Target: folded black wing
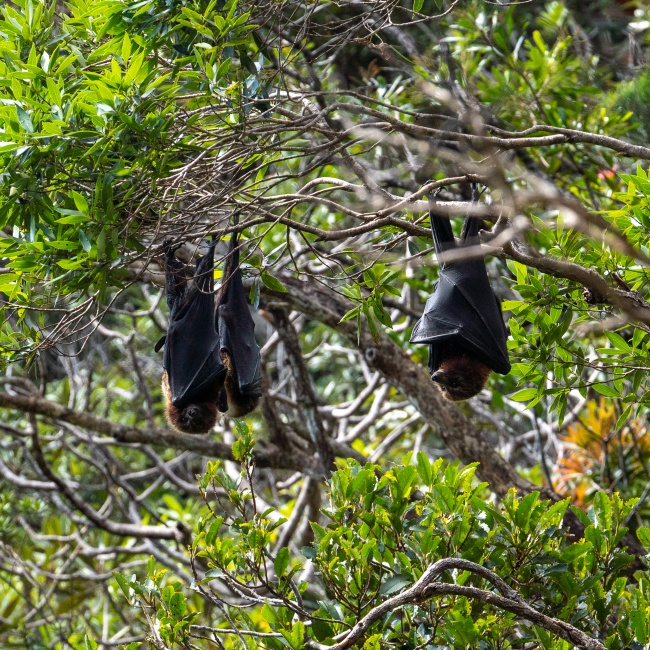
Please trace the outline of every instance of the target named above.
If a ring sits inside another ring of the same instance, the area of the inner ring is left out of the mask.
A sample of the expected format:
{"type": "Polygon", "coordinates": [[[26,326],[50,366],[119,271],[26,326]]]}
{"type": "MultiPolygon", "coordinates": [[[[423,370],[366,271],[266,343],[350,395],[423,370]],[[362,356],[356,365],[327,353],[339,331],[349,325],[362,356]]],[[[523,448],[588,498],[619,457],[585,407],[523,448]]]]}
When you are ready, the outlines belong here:
{"type": "Polygon", "coordinates": [[[261,363],[260,350],[254,335],[254,323],[244,289],[239,264],[239,250],[237,244],[237,236],[233,234],[223,277],[223,288],[220,292],[217,303],[218,327],[221,350],[227,353],[233,366],[242,395],[251,396],[261,396],[261,363]]]}
{"type": "Polygon", "coordinates": [[[214,290],[214,243],[208,253],[197,261],[194,279],[191,285],[174,305],[165,342],[163,365],[168,374],[172,403],[176,406],[182,408],[193,402],[214,398],[214,387],[217,380],[225,374],[226,370],[221,361],[219,353],[219,337],[216,327],[216,321],[214,290]]]}

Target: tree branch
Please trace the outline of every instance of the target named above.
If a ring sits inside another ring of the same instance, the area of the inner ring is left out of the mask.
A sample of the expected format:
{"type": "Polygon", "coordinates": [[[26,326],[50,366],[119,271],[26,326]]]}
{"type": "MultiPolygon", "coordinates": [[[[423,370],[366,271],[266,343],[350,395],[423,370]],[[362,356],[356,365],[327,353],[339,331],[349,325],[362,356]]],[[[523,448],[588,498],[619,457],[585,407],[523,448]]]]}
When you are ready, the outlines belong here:
{"type": "Polygon", "coordinates": [[[334,456],[323,426],[319,412],[317,399],[309,377],[309,373],[305,365],[300,348],[299,339],[284,309],[270,309],[277,330],[285,345],[285,349],[296,380],[298,408],[302,413],[305,421],[305,425],[322,464],[324,472],[328,474],[334,470],[334,456]]]}
{"type": "Polygon", "coordinates": [[[48,479],[55,484],[60,492],[91,522],[97,527],[119,536],[128,537],[156,539],[171,539],[181,542],[189,543],[189,530],[179,522],[176,527],[141,525],[115,522],[105,518],[100,515],[64,481],[54,473],[44,458],[37,431],[35,429],[32,438],[32,453],[39,468],[48,479]]]}
{"type": "Polygon", "coordinates": [[[314,645],[319,650],[345,650],[361,639],[371,626],[386,615],[407,604],[424,602],[436,596],[451,595],[459,595],[474,599],[515,614],[544,628],[579,647],[588,650],[606,650],[604,645],[568,623],[542,614],[523,601],[520,596],[493,572],[473,562],[456,558],[446,558],[431,565],[411,587],[381,603],[355,624],[353,628],[342,635],[343,639],[334,645],[326,646],[314,645]],[[500,591],[502,595],[476,588],[444,583],[434,583],[441,574],[452,569],[458,569],[471,572],[490,582],[500,591]]]}
{"type": "Polygon", "coordinates": [[[552,276],[575,281],[590,291],[594,297],[594,302],[608,304],[619,309],[632,319],[650,326],[650,305],[636,291],[626,291],[613,287],[597,272],[574,263],[556,259],[539,253],[528,248],[520,240],[513,240],[503,246],[503,252],[505,256],[552,276]]]}
{"type": "MultiPolygon", "coordinates": [[[[208,457],[233,460],[231,446],[211,440],[207,437],[182,434],[153,428],[145,430],[134,427],[116,424],[106,419],[97,417],[85,412],[76,411],[38,396],[11,395],[6,393],[0,393],[0,408],[10,408],[47,417],[55,420],[67,422],[114,438],[116,442],[135,444],[142,443],[169,448],[191,451],[208,457]]],[[[313,477],[322,477],[322,469],[317,459],[303,453],[294,446],[290,450],[279,448],[273,444],[254,451],[255,462],[258,467],[269,467],[299,471],[313,477]]]]}

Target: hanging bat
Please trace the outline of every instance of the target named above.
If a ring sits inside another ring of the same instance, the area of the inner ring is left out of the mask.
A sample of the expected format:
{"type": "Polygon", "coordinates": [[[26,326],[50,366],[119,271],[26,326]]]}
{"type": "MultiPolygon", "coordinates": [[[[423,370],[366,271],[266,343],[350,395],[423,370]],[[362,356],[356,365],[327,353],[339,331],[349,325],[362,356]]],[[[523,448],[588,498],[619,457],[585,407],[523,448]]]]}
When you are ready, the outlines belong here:
{"type": "Polygon", "coordinates": [[[170,324],[167,334],[156,344],[156,352],[165,344],[163,363],[163,392],[167,402],[166,415],[171,426],[184,433],[205,433],[215,425],[219,411],[240,418],[255,408],[261,394],[260,385],[261,376],[259,348],[255,341],[253,320],[248,307],[239,267],[239,253],[236,234],[231,239],[221,287],[215,303],[214,290],[214,242],[207,253],[197,261],[194,277],[189,287],[183,269],[183,265],[176,257],[170,241],[164,241],[167,301],[170,311],[170,324]]]}
{"type": "Polygon", "coordinates": [[[491,371],[506,375],[511,369],[506,346],[507,333],[498,299],[490,286],[483,257],[457,255],[445,262],[445,253],[480,246],[478,234],[482,221],[478,218],[468,216],[464,222],[460,242],[456,243],[449,218],[430,215],[435,250],[440,262],[440,274],[432,295],[427,301],[423,315],[414,327],[410,342],[429,344],[429,370],[433,381],[438,384],[446,398],[455,401],[468,399],[481,391],[491,371]]]}
{"type": "Polygon", "coordinates": [[[217,242],[212,243],[207,254],[197,259],[194,277],[189,286],[184,271],[184,265],[174,256],[178,246],[172,247],[170,239],[162,243],[165,256],[166,290],[167,303],[170,310],[170,324],[166,335],[159,340],[155,347],[156,352],[164,345],[162,389],[166,400],[166,416],[171,426],[184,433],[205,433],[215,425],[223,399],[221,395],[227,370],[221,361],[220,342],[215,315],[214,278],[214,250],[217,242]]]}
{"type": "Polygon", "coordinates": [[[229,415],[240,417],[255,409],[261,395],[261,363],[260,350],[255,340],[254,325],[243,285],[239,263],[238,237],[236,233],[231,237],[229,250],[222,278],[222,285],[217,297],[217,322],[220,339],[220,359],[226,370],[224,389],[229,415]]]}

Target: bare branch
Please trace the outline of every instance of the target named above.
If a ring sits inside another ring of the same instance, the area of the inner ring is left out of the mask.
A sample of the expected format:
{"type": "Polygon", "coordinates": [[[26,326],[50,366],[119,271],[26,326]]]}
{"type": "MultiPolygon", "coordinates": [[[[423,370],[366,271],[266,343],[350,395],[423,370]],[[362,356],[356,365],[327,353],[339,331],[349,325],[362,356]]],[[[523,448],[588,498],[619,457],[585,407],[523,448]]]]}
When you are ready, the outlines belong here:
{"type": "Polygon", "coordinates": [[[331,449],[330,442],[326,436],[318,410],[318,404],[300,348],[298,337],[284,310],[280,309],[270,309],[278,332],[285,345],[287,354],[295,376],[298,393],[298,406],[303,415],[305,423],[313,444],[318,453],[325,474],[334,470],[334,456],[331,449]]]}

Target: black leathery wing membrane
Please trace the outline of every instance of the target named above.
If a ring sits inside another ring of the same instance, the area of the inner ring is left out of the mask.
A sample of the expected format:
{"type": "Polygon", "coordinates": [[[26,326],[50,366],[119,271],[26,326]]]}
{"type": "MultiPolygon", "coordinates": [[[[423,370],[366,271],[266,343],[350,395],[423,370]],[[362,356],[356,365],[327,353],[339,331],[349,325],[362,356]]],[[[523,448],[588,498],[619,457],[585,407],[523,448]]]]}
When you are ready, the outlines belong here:
{"type": "Polygon", "coordinates": [[[434,287],[434,292],[426,303],[423,315],[414,327],[410,342],[418,344],[429,344],[429,370],[431,375],[439,368],[446,345],[457,344],[475,356],[497,373],[507,374],[511,368],[506,345],[507,330],[503,320],[500,304],[490,284],[483,258],[474,254],[463,256],[459,253],[464,248],[480,246],[478,234],[481,220],[470,216],[466,217],[460,242],[456,244],[449,217],[429,214],[436,253],[441,261],[439,278],[434,287]],[[448,252],[455,253],[452,258],[448,252]]]}

